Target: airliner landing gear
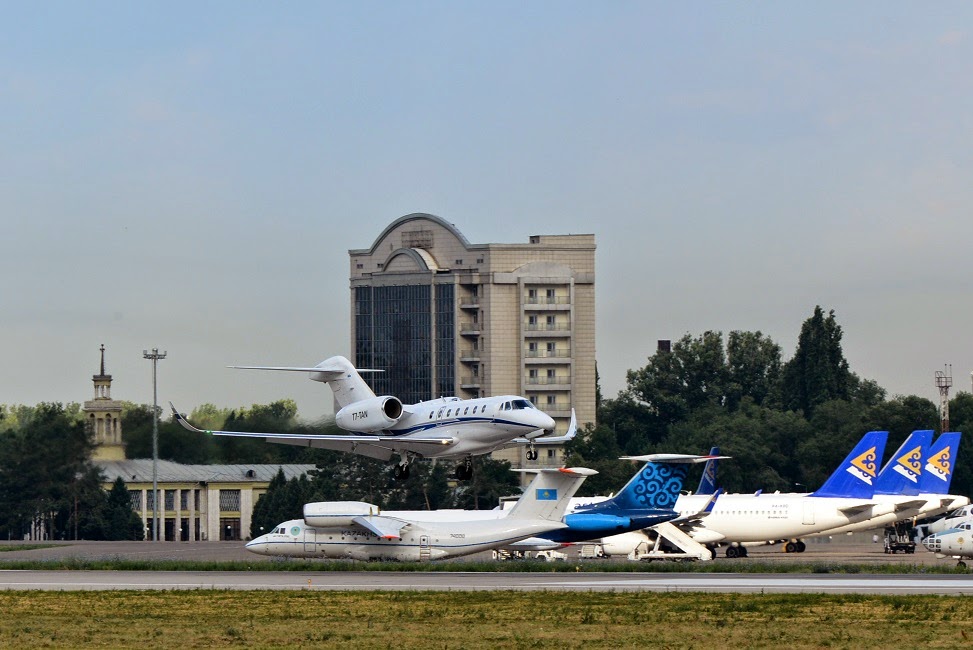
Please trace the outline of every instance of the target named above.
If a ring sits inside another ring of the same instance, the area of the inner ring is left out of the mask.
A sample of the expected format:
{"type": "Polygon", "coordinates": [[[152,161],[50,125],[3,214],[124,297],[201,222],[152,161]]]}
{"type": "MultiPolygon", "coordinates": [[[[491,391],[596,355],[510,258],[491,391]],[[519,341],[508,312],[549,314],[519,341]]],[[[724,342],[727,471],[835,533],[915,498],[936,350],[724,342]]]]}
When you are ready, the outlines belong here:
{"type": "Polygon", "coordinates": [[[396,464],[393,469],[393,478],[397,481],[409,479],[410,471],[409,467],[411,460],[406,454],[401,460],[400,463],[396,464]]]}
{"type": "Polygon", "coordinates": [[[740,546],[728,546],[726,550],[726,557],[732,559],[740,557],[740,558],[744,558],[748,556],[748,552],[746,547],[740,546]]]}
{"type": "Polygon", "coordinates": [[[460,481],[472,479],[473,471],[472,458],[467,458],[464,462],[457,465],[455,471],[455,477],[460,481]]]}
{"type": "Polygon", "coordinates": [[[531,444],[525,454],[526,460],[531,461],[536,461],[538,458],[538,452],[533,444],[531,444]]]}
{"type": "Polygon", "coordinates": [[[784,553],[803,553],[806,549],[806,544],[802,541],[798,540],[793,542],[787,542],[784,547],[784,553]]]}

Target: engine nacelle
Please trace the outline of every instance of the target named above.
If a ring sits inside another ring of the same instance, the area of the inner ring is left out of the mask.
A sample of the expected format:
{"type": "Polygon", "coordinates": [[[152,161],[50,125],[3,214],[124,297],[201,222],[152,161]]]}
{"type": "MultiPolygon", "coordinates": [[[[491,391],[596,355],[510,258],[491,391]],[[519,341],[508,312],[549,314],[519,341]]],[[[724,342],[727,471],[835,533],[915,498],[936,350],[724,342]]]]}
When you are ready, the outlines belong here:
{"type": "Polygon", "coordinates": [[[335,416],[335,422],[341,428],[349,431],[366,432],[380,431],[388,428],[395,424],[403,416],[403,407],[401,402],[398,398],[390,396],[380,396],[349,404],[338,411],[335,416]]]}
{"type": "Polygon", "coordinates": [[[304,504],[304,520],[306,525],[317,528],[339,527],[352,525],[352,520],[356,517],[366,515],[377,515],[380,511],[379,507],[369,503],[353,501],[339,501],[335,502],[321,502],[304,504]]]}
{"type": "Polygon", "coordinates": [[[605,555],[610,556],[626,556],[631,553],[641,544],[649,544],[651,543],[647,535],[641,531],[632,531],[603,538],[602,543],[605,555]]]}
{"type": "Polygon", "coordinates": [[[603,514],[585,514],[579,513],[566,515],[563,518],[564,523],[568,525],[569,529],[576,531],[589,532],[601,532],[605,535],[611,535],[613,530],[623,531],[629,529],[632,520],[628,517],[621,517],[613,515],[603,514]]]}

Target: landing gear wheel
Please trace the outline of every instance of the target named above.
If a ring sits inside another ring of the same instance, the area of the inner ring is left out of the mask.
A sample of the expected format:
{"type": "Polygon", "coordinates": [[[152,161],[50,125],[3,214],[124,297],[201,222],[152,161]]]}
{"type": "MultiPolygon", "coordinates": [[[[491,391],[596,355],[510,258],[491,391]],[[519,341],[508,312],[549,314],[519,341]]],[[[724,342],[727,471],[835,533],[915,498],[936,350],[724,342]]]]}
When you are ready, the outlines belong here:
{"type": "Polygon", "coordinates": [[[748,557],[748,548],[742,546],[738,548],[739,553],[739,557],[745,558],[748,557]]]}
{"type": "Polygon", "coordinates": [[[473,470],[472,461],[468,459],[466,462],[458,465],[455,470],[455,475],[458,480],[464,481],[472,478],[473,470]]]}
{"type": "Polygon", "coordinates": [[[805,552],[806,548],[806,544],[802,541],[798,541],[796,544],[796,552],[801,553],[805,552]]]}
{"type": "Polygon", "coordinates": [[[404,465],[398,464],[393,467],[393,478],[397,481],[409,479],[408,478],[410,474],[409,465],[404,465]]]}
{"type": "Polygon", "coordinates": [[[734,559],[739,557],[739,549],[733,546],[729,546],[726,550],[726,557],[730,559],[734,559]]]}
{"type": "Polygon", "coordinates": [[[716,548],[710,548],[711,559],[713,559],[715,560],[717,556],[717,552],[716,548]]]}
{"type": "Polygon", "coordinates": [[[536,461],[538,458],[538,453],[536,449],[528,449],[526,453],[526,460],[531,461],[536,461]]]}
{"type": "Polygon", "coordinates": [[[784,553],[793,553],[797,552],[797,547],[795,543],[791,542],[787,542],[784,547],[784,553]]]}

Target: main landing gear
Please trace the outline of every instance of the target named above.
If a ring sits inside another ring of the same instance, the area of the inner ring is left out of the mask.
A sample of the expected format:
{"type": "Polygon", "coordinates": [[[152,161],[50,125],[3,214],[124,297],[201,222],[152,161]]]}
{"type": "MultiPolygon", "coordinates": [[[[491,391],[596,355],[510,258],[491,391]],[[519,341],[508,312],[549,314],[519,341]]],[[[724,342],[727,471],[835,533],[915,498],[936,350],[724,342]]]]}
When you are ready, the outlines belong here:
{"type": "Polygon", "coordinates": [[[472,458],[468,457],[464,462],[457,465],[455,471],[455,478],[462,481],[471,479],[473,475],[473,469],[472,458]]]}
{"type": "Polygon", "coordinates": [[[408,479],[410,474],[410,469],[409,467],[412,459],[407,454],[402,456],[400,462],[393,467],[393,477],[395,481],[400,481],[408,479]]]}
{"type": "Polygon", "coordinates": [[[799,540],[795,542],[787,542],[784,546],[784,553],[803,553],[806,549],[806,544],[802,541],[799,540]]]}
{"type": "Polygon", "coordinates": [[[533,444],[531,444],[525,453],[526,460],[531,461],[536,461],[539,455],[538,452],[533,444]]]}
{"type": "Polygon", "coordinates": [[[730,545],[732,546],[728,546],[725,553],[727,558],[733,559],[736,558],[744,558],[748,556],[748,552],[746,547],[742,546],[734,546],[730,545]]]}

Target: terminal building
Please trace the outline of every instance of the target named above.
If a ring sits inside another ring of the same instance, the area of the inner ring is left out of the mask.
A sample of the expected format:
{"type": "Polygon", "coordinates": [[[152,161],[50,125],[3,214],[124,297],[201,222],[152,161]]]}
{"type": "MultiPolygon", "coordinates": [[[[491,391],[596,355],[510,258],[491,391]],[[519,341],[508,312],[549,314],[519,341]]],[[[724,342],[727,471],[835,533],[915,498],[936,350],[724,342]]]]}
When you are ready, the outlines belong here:
{"type": "MultiPolygon", "coordinates": [[[[376,394],[393,394],[407,404],[453,394],[463,398],[507,394],[522,395],[556,419],[558,435],[566,432],[573,407],[580,426],[595,422],[595,235],[531,235],[527,244],[471,243],[454,225],[432,214],[414,213],[395,220],[366,248],[350,250],[351,320],[352,359],[357,367],[385,370],[368,378],[376,394]]],[[[536,462],[527,463],[523,449],[514,448],[493,454],[518,466],[560,465],[560,449],[551,449],[536,462]]]]}
{"type": "Polygon", "coordinates": [[[153,459],[127,459],[121,435],[122,402],[111,399],[112,376],[105,372],[105,349],[102,344],[100,372],[93,376],[94,398],[85,402],[83,408],[84,417],[93,434],[96,446],[92,459],[104,476],[103,488],[108,491],[119,476],[126,483],[134,510],[142,519],[146,540],[152,540],[154,513],[158,516],[158,536],[160,541],[229,541],[249,538],[253,508],[280,469],[288,480],[316,468],[306,464],[187,465],[161,460],[156,461],[156,477],[157,493],[153,491],[153,459]]]}

